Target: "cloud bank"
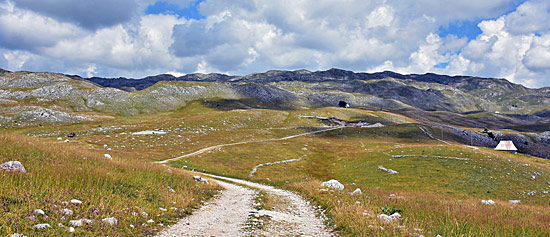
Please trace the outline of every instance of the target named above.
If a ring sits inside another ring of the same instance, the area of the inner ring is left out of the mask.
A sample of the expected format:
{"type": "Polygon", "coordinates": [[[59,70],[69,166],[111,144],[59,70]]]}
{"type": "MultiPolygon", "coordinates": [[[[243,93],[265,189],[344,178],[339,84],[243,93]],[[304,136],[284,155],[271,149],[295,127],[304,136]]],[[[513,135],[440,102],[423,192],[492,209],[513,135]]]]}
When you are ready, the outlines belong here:
{"type": "Polygon", "coordinates": [[[37,2],[28,0],[0,0],[0,67],[13,70],[52,71],[84,75],[141,77],[153,74],[166,73],[220,72],[239,75],[273,69],[296,69],[323,70],[335,67],[357,71],[369,71],[392,70],[403,73],[420,73],[433,72],[445,74],[506,78],[530,87],[550,86],[550,16],[550,2],[543,0],[448,1],[434,0],[407,1],[401,0],[315,0],[292,1],[284,0],[270,1],[250,0],[228,1],[217,0],[191,1],[163,1],[175,5],[174,13],[146,14],[146,9],[157,2],[153,0],[92,1],[46,0],[37,2]],[[460,32],[438,35],[439,30],[463,22],[476,22],[482,34],[472,37],[460,37],[460,32]],[[177,10],[195,6],[204,18],[196,19],[177,14],[177,10]]]}

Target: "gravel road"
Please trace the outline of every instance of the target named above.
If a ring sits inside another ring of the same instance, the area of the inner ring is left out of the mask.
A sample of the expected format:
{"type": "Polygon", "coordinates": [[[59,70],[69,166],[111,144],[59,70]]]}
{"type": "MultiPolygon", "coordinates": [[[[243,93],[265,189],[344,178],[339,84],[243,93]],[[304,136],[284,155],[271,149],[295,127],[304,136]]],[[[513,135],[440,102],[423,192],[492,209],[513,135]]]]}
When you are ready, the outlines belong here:
{"type": "Polygon", "coordinates": [[[201,174],[211,178],[215,178],[220,185],[225,188],[219,195],[208,202],[193,214],[183,219],[178,223],[169,227],[157,236],[256,236],[260,235],[271,236],[330,236],[334,235],[323,225],[323,218],[318,216],[316,210],[306,201],[298,195],[291,192],[264,185],[242,180],[211,175],[201,174]],[[266,192],[272,200],[277,202],[275,210],[256,210],[254,198],[258,195],[258,189],[266,192]]]}

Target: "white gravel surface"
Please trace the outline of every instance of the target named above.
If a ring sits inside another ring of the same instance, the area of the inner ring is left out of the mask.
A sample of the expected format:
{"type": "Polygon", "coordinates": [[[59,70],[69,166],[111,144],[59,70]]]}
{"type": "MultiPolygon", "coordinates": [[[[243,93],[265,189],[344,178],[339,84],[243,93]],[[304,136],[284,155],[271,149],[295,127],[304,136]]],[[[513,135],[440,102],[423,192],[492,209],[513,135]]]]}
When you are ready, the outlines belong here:
{"type": "Polygon", "coordinates": [[[221,191],[217,197],[206,203],[196,212],[160,233],[158,236],[240,236],[248,218],[250,212],[255,211],[252,205],[255,194],[254,190],[240,186],[224,182],[217,182],[226,189],[221,191]]]}
{"type": "Polygon", "coordinates": [[[316,210],[306,201],[298,195],[291,192],[264,185],[242,180],[203,174],[222,181],[217,181],[225,190],[221,191],[219,195],[207,203],[195,213],[163,231],[157,236],[255,236],[259,235],[272,236],[330,236],[334,235],[323,225],[323,218],[318,216],[316,210]],[[253,208],[255,198],[258,190],[264,191],[276,200],[279,208],[272,210],[257,210],[253,208]],[[253,225],[246,225],[255,217],[268,217],[263,228],[255,229],[253,225]],[[235,183],[231,184],[223,181],[235,183]]]}

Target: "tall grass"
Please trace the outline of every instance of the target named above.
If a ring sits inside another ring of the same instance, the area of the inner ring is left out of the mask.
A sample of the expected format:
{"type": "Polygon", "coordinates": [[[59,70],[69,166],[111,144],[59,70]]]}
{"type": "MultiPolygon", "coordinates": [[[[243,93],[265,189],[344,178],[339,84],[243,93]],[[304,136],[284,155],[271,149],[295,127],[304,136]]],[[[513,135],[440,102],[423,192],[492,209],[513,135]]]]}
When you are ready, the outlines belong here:
{"type": "Polygon", "coordinates": [[[190,174],[174,169],[171,174],[166,167],[153,165],[147,162],[137,162],[133,159],[115,156],[113,160],[106,159],[102,152],[90,151],[84,147],[60,142],[55,142],[10,135],[0,135],[0,162],[11,160],[21,161],[28,173],[24,174],[0,171],[0,235],[8,235],[14,233],[23,233],[28,236],[45,235],[63,235],[68,233],[69,220],[88,219],[94,220],[92,224],[76,228],[76,234],[83,235],[144,235],[151,234],[163,227],[190,213],[192,208],[198,206],[201,201],[213,196],[218,186],[194,183],[190,174]],[[114,216],[118,221],[116,226],[107,225],[100,220],[114,216]],[[42,230],[36,230],[33,226],[41,223],[48,223],[52,227],[42,230]],[[65,216],[59,211],[66,208],[74,212],[73,216],[65,216]],[[72,198],[84,202],[78,206],[69,202],[72,198]],[[46,215],[33,214],[33,209],[42,209],[46,215]],[[151,219],[156,223],[147,223],[151,219]],[[168,209],[163,212],[160,208],[168,209]]]}

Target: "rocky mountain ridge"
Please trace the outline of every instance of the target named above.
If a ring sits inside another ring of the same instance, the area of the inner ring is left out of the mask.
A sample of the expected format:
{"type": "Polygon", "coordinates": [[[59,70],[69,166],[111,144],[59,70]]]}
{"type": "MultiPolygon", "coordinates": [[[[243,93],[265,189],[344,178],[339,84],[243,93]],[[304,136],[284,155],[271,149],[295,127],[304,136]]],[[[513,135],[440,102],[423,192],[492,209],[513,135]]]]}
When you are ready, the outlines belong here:
{"type": "MultiPolygon", "coordinates": [[[[435,83],[450,85],[462,83],[465,81],[475,80],[482,84],[492,81],[497,80],[506,85],[509,89],[529,89],[517,84],[509,82],[505,79],[499,79],[478,77],[466,76],[450,76],[431,73],[421,74],[410,74],[406,75],[388,71],[372,73],[356,72],[333,68],[325,71],[317,71],[313,72],[306,70],[285,71],[283,70],[272,70],[262,73],[253,73],[242,76],[233,76],[217,73],[204,74],[200,73],[189,74],[178,77],[168,74],[162,74],[138,79],[119,77],[121,78],[103,78],[99,77],[83,78],[103,86],[116,88],[127,87],[133,87],[138,90],[142,90],[151,86],[160,81],[199,81],[208,82],[265,83],[269,83],[285,81],[319,82],[332,81],[372,80],[390,78],[405,80],[409,79],[420,82],[435,83]]],[[[546,93],[550,88],[541,88],[535,89],[546,93]]],[[[464,89],[471,89],[477,85],[472,85],[464,89]]],[[[76,75],[70,75],[70,77],[77,78],[82,78],[76,75]]]]}
{"type": "MultiPolygon", "coordinates": [[[[37,107],[70,114],[90,112],[129,115],[175,110],[184,107],[188,101],[211,99],[218,100],[217,108],[263,108],[290,109],[300,107],[312,107],[337,106],[339,101],[345,101],[353,107],[367,107],[401,112],[416,118],[426,118],[433,121],[447,120],[459,122],[464,121],[477,127],[491,126],[497,123],[499,128],[510,126],[550,122],[550,88],[531,89],[505,80],[464,76],[451,76],[432,74],[419,74],[404,75],[392,72],[368,73],[358,73],[337,69],[331,69],[326,71],[311,72],[306,70],[288,71],[271,71],[240,76],[231,76],[220,74],[191,74],[179,77],[166,74],[138,79],[119,78],[115,79],[93,77],[85,78],[54,73],[10,72],[3,70],[0,76],[0,122],[21,121],[19,114],[37,107]]],[[[42,121],[40,117],[34,121],[42,121]]]]}

